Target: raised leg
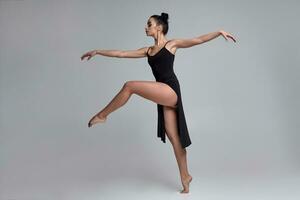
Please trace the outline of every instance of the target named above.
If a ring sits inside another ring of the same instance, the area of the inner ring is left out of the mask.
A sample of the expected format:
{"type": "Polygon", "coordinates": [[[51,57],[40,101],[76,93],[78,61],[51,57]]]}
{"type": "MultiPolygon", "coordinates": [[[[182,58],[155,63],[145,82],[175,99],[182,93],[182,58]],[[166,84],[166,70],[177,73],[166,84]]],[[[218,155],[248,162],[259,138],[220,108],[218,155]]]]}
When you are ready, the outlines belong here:
{"type": "Polygon", "coordinates": [[[166,107],[168,106],[163,106],[164,113],[164,117],[166,132],[167,136],[171,143],[172,144],[176,159],[178,164],[181,180],[183,187],[183,191],[182,189],[181,193],[188,193],[189,191],[189,183],[191,182],[192,178],[188,171],[187,162],[187,153],[186,149],[181,146],[177,128],[177,120],[176,111],[174,108],[166,107]]]}
{"type": "Polygon", "coordinates": [[[109,114],[125,104],[128,100],[132,94],[136,94],[147,99],[152,101],[158,104],[174,107],[177,102],[177,95],[173,89],[168,85],[164,83],[153,81],[127,81],[122,88],[118,93],[111,101],[108,105],[95,115],[89,122],[89,128],[94,124],[101,122],[105,122],[107,117],[109,114]]]}

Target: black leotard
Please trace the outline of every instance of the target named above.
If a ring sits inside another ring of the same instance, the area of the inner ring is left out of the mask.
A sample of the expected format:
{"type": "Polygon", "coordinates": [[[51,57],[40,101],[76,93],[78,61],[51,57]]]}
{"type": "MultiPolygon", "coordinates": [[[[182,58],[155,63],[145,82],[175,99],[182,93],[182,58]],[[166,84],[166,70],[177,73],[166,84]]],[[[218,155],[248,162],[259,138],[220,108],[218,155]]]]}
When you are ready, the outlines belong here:
{"type": "MultiPolygon", "coordinates": [[[[164,47],[159,50],[156,54],[152,56],[148,54],[149,47],[147,51],[148,62],[152,70],[152,72],[157,82],[161,82],[165,83],[171,87],[176,93],[178,98],[177,99],[176,109],[177,117],[177,122],[178,132],[182,148],[188,147],[191,143],[191,139],[190,139],[183,108],[180,89],[180,85],[178,80],[174,72],[173,68],[173,64],[175,56],[169,50],[165,48],[166,45],[170,40],[165,43],[164,47]]],[[[163,105],[157,104],[158,116],[157,136],[160,137],[163,142],[166,143],[165,134],[165,128],[163,110],[163,105]]]]}

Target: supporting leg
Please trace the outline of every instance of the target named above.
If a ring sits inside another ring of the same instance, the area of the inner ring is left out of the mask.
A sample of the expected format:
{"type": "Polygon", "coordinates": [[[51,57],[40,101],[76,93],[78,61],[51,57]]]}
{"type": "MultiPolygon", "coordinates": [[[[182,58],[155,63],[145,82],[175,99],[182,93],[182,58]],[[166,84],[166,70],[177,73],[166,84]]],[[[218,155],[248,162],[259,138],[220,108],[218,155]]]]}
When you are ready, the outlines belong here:
{"type": "Polygon", "coordinates": [[[176,114],[176,110],[165,106],[163,107],[164,111],[165,127],[168,138],[172,144],[175,155],[179,169],[181,180],[183,187],[183,191],[182,189],[181,193],[188,193],[189,191],[189,184],[192,180],[192,176],[189,174],[187,164],[187,152],[185,148],[182,148],[179,137],[177,127],[176,114]]]}

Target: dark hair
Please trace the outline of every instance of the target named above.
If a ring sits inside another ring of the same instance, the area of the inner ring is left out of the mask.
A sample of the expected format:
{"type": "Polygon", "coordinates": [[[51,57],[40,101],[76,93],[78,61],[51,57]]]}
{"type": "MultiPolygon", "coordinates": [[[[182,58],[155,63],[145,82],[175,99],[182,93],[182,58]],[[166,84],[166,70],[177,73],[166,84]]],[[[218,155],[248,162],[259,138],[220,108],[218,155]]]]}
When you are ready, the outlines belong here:
{"type": "Polygon", "coordinates": [[[162,25],[163,29],[162,31],[164,35],[166,35],[168,31],[168,19],[169,17],[167,13],[161,13],[161,15],[152,15],[151,17],[155,19],[158,24],[162,25]]]}

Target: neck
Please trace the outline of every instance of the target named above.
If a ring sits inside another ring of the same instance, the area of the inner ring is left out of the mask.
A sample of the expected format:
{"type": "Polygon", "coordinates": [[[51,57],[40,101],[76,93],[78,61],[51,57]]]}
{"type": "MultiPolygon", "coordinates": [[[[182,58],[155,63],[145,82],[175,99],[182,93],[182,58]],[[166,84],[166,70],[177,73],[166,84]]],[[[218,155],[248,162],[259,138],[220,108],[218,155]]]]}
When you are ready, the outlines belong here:
{"type": "Polygon", "coordinates": [[[155,45],[160,46],[160,45],[165,43],[167,40],[163,34],[159,34],[158,36],[154,38],[155,42],[155,45]]]}

